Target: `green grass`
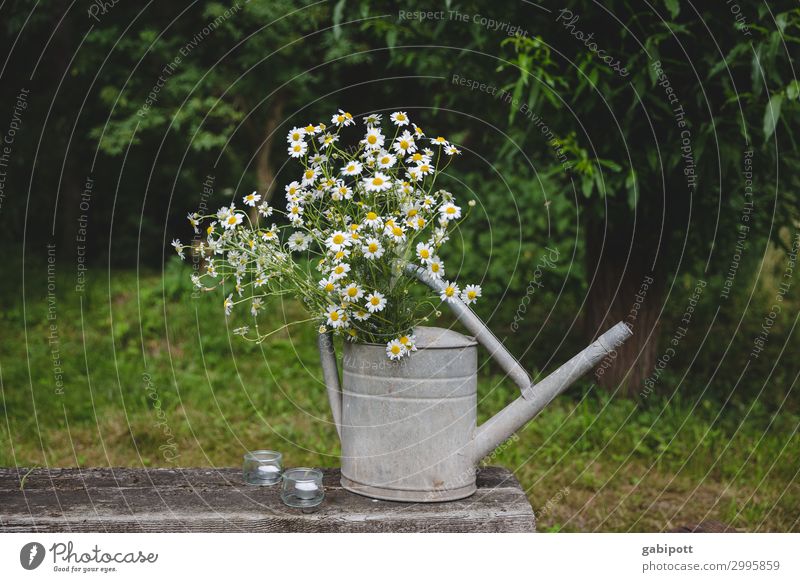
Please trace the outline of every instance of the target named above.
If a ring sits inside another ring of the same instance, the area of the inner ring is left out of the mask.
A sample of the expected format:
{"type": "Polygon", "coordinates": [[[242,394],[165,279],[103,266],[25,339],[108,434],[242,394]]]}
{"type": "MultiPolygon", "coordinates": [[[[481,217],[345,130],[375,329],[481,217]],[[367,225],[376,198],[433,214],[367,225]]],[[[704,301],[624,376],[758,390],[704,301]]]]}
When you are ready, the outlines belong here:
{"type": "MultiPolygon", "coordinates": [[[[318,366],[314,326],[299,326],[277,334],[260,346],[249,345],[228,332],[245,321],[225,322],[219,294],[192,300],[187,268],[171,263],[165,275],[113,272],[109,280],[101,269],[90,271],[90,283],[84,296],[76,294],[68,277],[57,278],[56,312],[64,392],[57,395],[53,372],[44,270],[39,277],[27,273],[25,294],[6,280],[3,284],[0,347],[1,406],[0,457],[1,466],[236,466],[246,449],[280,448],[288,465],[336,466],[339,449],[318,366]]],[[[747,531],[797,531],[800,498],[797,474],[799,414],[740,399],[727,402],[685,395],[673,398],[654,395],[642,403],[614,398],[585,384],[569,390],[523,430],[518,439],[486,461],[513,469],[539,515],[540,529],[555,531],[656,531],[708,519],[719,519],[747,531]]],[[[480,412],[483,420],[515,397],[515,387],[489,375],[480,377],[480,412]]],[[[297,303],[273,304],[270,319],[277,325],[301,314],[297,303]]]]}

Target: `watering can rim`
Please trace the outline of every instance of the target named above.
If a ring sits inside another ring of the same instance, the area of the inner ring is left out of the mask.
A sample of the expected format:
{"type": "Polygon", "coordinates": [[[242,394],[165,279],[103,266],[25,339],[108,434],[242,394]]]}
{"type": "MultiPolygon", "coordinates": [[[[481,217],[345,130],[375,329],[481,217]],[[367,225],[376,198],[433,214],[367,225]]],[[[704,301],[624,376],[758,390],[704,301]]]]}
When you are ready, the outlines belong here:
{"type": "MultiPolygon", "coordinates": [[[[477,346],[478,342],[474,336],[469,336],[456,331],[450,328],[446,328],[434,326],[417,326],[413,332],[416,337],[416,344],[417,350],[430,349],[457,349],[477,346]],[[443,340],[444,344],[434,343],[443,340]]],[[[346,344],[350,347],[366,346],[379,348],[385,350],[386,345],[381,343],[369,342],[358,342],[346,344]]]]}

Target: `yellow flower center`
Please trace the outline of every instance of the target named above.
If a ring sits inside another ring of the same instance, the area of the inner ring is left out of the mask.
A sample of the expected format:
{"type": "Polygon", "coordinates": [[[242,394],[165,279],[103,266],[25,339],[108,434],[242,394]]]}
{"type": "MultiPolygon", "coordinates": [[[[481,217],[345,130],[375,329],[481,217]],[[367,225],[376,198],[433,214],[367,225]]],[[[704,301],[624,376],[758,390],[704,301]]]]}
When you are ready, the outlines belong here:
{"type": "Polygon", "coordinates": [[[293,146],[293,150],[296,152],[297,152],[301,151],[302,147],[298,144],[297,144],[293,146]]]}
{"type": "Polygon", "coordinates": [[[337,311],[334,311],[330,313],[329,316],[332,321],[338,321],[339,317],[339,315],[337,311]]]}
{"type": "Polygon", "coordinates": [[[338,115],[337,118],[337,122],[342,123],[346,120],[345,119],[344,115],[338,115]]]}
{"type": "Polygon", "coordinates": [[[378,216],[377,215],[376,213],[370,211],[370,212],[367,213],[367,219],[371,221],[376,220],[378,216]]]}
{"type": "Polygon", "coordinates": [[[398,121],[404,121],[406,118],[406,116],[401,113],[402,114],[398,114],[396,118],[397,118],[398,121]]]}
{"type": "Polygon", "coordinates": [[[383,179],[379,177],[375,177],[374,179],[373,177],[372,184],[375,186],[381,186],[384,182],[384,180],[383,179]]]}
{"type": "Polygon", "coordinates": [[[407,336],[403,336],[399,338],[400,343],[404,345],[407,345],[409,341],[409,339],[407,336]]]}
{"type": "Polygon", "coordinates": [[[370,253],[374,253],[377,252],[378,248],[378,245],[375,243],[370,243],[368,247],[370,253]]]}
{"type": "Polygon", "coordinates": [[[387,164],[390,162],[390,158],[386,156],[385,156],[381,159],[381,163],[383,164],[387,164]]]}
{"type": "Polygon", "coordinates": [[[407,213],[407,215],[410,219],[418,214],[418,210],[416,208],[411,208],[407,213]]]}
{"type": "Polygon", "coordinates": [[[448,207],[445,212],[448,214],[455,214],[456,211],[454,207],[448,207]]]}
{"type": "Polygon", "coordinates": [[[325,285],[324,289],[325,291],[330,293],[331,292],[334,290],[334,286],[333,283],[329,282],[325,285]]]}
{"type": "Polygon", "coordinates": [[[315,130],[315,126],[313,125],[309,125],[305,127],[305,130],[309,133],[313,133],[315,130]]]}
{"type": "Polygon", "coordinates": [[[333,243],[338,245],[343,243],[344,241],[344,236],[341,234],[337,234],[333,236],[333,243]]]}
{"type": "Polygon", "coordinates": [[[367,140],[370,145],[374,145],[377,141],[377,137],[375,135],[371,135],[367,137],[367,140]]]}
{"type": "Polygon", "coordinates": [[[370,303],[374,306],[378,306],[380,303],[380,299],[377,297],[374,296],[370,298],[370,303]]]}
{"type": "Polygon", "coordinates": [[[430,257],[430,252],[426,249],[421,249],[420,253],[420,257],[424,259],[426,259],[430,257]]]}
{"type": "Polygon", "coordinates": [[[422,155],[420,153],[416,153],[412,155],[412,160],[415,161],[419,161],[422,159],[422,155]]]}
{"type": "Polygon", "coordinates": [[[471,290],[467,292],[467,295],[469,299],[475,299],[477,295],[478,294],[474,291],[471,290]]]}
{"type": "Polygon", "coordinates": [[[230,215],[227,220],[228,224],[236,224],[237,220],[235,215],[230,215]]]}
{"type": "Polygon", "coordinates": [[[404,150],[408,149],[410,146],[410,145],[407,140],[401,140],[400,143],[400,148],[404,150]]]}
{"type": "Polygon", "coordinates": [[[447,286],[444,291],[446,296],[450,297],[454,295],[455,291],[454,287],[450,286],[447,286]]]}
{"type": "Polygon", "coordinates": [[[420,166],[420,171],[424,173],[426,173],[429,171],[430,167],[430,166],[426,164],[420,166]]]}
{"type": "Polygon", "coordinates": [[[400,346],[396,344],[391,346],[391,351],[393,355],[398,355],[401,351],[401,346],[400,346]]]}
{"type": "Polygon", "coordinates": [[[430,270],[435,273],[440,271],[440,265],[437,263],[432,263],[430,266],[430,270]]]}
{"type": "Polygon", "coordinates": [[[344,270],[344,268],[340,265],[336,267],[335,267],[334,271],[337,275],[342,273],[344,270]]]}
{"type": "Polygon", "coordinates": [[[392,229],[393,234],[396,236],[401,236],[403,233],[402,229],[399,227],[398,226],[394,226],[392,229]]]}
{"type": "Polygon", "coordinates": [[[358,292],[358,289],[355,287],[349,287],[347,291],[348,296],[351,297],[351,298],[356,296],[358,292]]]}
{"type": "Polygon", "coordinates": [[[309,179],[313,178],[314,174],[313,170],[308,170],[305,172],[305,176],[308,180],[309,179]]]}

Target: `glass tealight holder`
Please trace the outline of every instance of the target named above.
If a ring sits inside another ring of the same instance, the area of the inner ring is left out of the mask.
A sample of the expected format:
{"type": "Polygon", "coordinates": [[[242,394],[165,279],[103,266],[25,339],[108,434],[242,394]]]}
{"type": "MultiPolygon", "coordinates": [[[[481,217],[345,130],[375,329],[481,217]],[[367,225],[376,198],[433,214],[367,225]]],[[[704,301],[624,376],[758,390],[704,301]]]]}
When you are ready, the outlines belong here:
{"type": "Polygon", "coordinates": [[[279,452],[267,450],[248,451],[244,456],[243,463],[243,477],[246,484],[257,485],[261,486],[277,484],[281,480],[282,472],[282,456],[279,452]]]}
{"type": "Polygon", "coordinates": [[[321,470],[310,468],[293,468],[286,470],[283,474],[283,479],[281,497],[284,503],[291,507],[304,508],[317,506],[323,501],[324,495],[324,490],[322,482],[323,475],[321,470]]]}

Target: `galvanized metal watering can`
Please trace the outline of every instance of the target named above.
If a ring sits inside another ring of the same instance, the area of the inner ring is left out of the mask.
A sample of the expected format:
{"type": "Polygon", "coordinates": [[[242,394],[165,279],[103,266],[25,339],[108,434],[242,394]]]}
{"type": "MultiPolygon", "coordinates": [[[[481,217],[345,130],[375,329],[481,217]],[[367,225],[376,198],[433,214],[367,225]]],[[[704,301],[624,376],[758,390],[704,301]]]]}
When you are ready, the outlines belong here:
{"type": "MultiPolygon", "coordinates": [[[[323,372],[333,416],[342,445],[341,485],[347,490],[374,498],[412,502],[431,502],[461,499],[476,492],[475,468],[478,463],[541,411],[548,403],[627,339],[632,333],[624,323],[618,323],[589,346],[540,382],[534,385],[523,368],[466,304],[459,301],[450,304],[458,319],[474,337],[469,337],[448,329],[421,326],[415,330],[417,350],[398,362],[387,359],[384,345],[345,343],[343,358],[343,380],[341,388],[331,335],[319,335],[319,347],[323,372]],[[521,390],[521,396],[484,424],[477,426],[477,344],[484,346],[521,390]]],[[[437,292],[441,292],[443,284],[431,278],[422,270],[413,267],[408,270],[437,292]]]]}

